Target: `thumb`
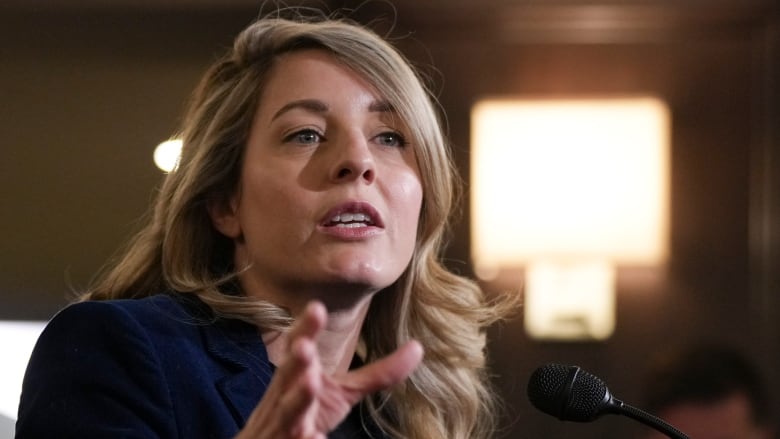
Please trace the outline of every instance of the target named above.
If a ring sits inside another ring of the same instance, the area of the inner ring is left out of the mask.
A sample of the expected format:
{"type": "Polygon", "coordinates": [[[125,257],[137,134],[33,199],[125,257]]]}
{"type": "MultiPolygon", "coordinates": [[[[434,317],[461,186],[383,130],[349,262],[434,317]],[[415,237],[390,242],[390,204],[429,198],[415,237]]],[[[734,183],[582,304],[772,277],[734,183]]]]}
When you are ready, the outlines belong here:
{"type": "Polygon", "coordinates": [[[345,377],[345,385],[362,396],[391,387],[404,381],[419,365],[423,357],[423,348],[419,342],[413,340],[406,343],[391,354],[376,361],[348,373],[345,377]]]}

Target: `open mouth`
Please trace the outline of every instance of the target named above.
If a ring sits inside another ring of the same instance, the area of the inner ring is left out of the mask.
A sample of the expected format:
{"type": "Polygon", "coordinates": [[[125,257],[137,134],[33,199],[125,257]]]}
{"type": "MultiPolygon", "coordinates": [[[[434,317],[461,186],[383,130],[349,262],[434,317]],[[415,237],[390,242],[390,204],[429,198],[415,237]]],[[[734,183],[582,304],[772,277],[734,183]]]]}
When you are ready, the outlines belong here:
{"type": "Polygon", "coordinates": [[[347,212],[347,213],[338,214],[332,217],[325,225],[329,227],[340,227],[351,228],[373,226],[374,222],[370,216],[363,213],[351,213],[347,212]]]}
{"type": "Polygon", "coordinates": [[[340,205],[330,210],[326,215],[321,224],[326,227],[347,228],[374,227],[384,227],[380,215],[370,204],[361,202],[349,202],[340,205]]]}

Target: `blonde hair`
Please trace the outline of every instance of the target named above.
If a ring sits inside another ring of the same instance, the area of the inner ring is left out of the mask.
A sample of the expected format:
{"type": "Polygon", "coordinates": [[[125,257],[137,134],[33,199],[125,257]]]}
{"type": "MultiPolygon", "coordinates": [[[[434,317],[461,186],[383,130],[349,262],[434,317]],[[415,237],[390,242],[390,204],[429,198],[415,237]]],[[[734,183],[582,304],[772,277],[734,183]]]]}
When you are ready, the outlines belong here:
{"type": "Polygon", "coordinates": [[[370,414],[381,428],[393,437],[416,439],[471,439],[489,436],[493,432],[496,399],[489,386],[485,365],[485,327],[505,315],[507,303],[489,303],[475,282],[447,271],[440,262],[440,252],[456,194],[456,174],[441,128],[433,100],[416,72],[399,52],[372,31],[343,20],[266,18],[249,25],[236,39],[233,49],[208,71],[193,96],[182,127],[183,151],[178,168],[169,174],[161,187],[149,223],[135,236],[121,257],[81,299],[86,300],[144,297],[171,290],[196,295],[218,315],[247,321],[266,329],[285,329],[292,322],[288,314],[273,304],[244,296],[227,286],[235,277],[232,242],[213,228],[207,208],[210,203],[225,203],[238,187],[246,140],[268,73],[278,56],[295,50],[312,49],[326,50],[366,79],[394,108],[409,129],[410,142],[415,148],[424,192],[415,252],[407,269],[394,284],[375,296],[363,327],[361,344],[368,362],[393,352],[402,342],[417,338],[427,351],[422,363],[405,384],[373,396],[366,401],[370,414]]]}

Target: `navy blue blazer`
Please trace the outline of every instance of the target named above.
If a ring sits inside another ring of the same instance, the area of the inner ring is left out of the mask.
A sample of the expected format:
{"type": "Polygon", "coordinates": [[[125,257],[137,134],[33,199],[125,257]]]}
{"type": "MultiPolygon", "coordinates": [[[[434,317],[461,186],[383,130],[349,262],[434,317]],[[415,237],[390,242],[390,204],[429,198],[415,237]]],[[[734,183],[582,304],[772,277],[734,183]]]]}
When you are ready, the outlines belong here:
{"type": "MultiPolygon", "coordinates": [[[[161,294],[142,299],[86,302],[69,305],[51,320],[40,337],[32,354],[24,380],[16,428],[16,438],[230,438],[236,435],[265,392],[274,370],[256,327],[237,320],[215,319],[204,304],[190,295],[161,294]]],[[[370,437],[362,431],[359,405],[330,438],[370,437]]],[[[384,437],[371,427],[373,437],[384,437]]]]}

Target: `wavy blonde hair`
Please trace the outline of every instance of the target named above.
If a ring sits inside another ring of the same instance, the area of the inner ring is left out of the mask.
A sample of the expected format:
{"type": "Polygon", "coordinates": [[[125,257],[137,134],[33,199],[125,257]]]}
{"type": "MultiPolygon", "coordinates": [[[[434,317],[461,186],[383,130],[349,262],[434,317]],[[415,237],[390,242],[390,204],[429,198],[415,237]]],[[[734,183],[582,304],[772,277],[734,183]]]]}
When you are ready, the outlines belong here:
{"type": "Polygon", "coordinates": [[[433,100],[417,73],[397,50],[370,30],[342,19],[286,19],[275,17],[255,21],[238,36],[231,51],[208,71],[194,94],[182,126],[183,151],[178,167],[165,178],[147,225],[135,237],[117,260],[82,297],[82,301],[144,297],[169,290],[196,295],[219,315],[244,320],[266,329],[284,330],[292,323],[289,314],[271,303],[247,297],[225,286],[235,278],[232,242],[213,228],[207,208],[212,203],[226,203],[237,190],[246,141],[258,102],[272,65],[283,53],[312,48],[327,51],[363,77],[392,105],[410,131],[411,145],[415,145],[423,190],[423,204],[420,216],[415,251],[408,267],[395,283],[374,297],[362,331],[361,344],[366,362],[389,354],[408,339],[418,339],[427,352],[421,365],[404,384],[368,398],[366,405],[377,424],[392,437],[416,439],[469,439],[487,437],[494,431],[496,398],[489,385],[485,364],[485,327],[505,315],[508,304],[488,301],[476,283],[444,269],[440,255],[449,216],[456,198],[457,178],[433,100]]]}

